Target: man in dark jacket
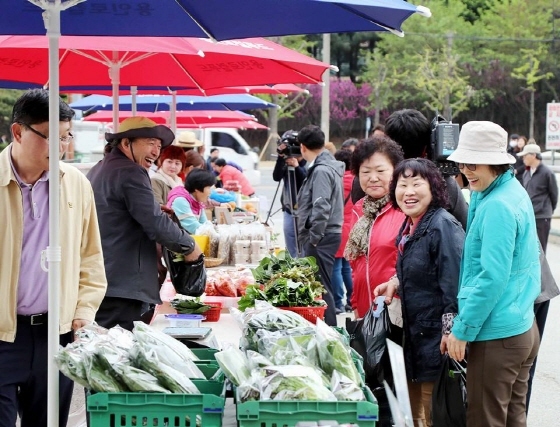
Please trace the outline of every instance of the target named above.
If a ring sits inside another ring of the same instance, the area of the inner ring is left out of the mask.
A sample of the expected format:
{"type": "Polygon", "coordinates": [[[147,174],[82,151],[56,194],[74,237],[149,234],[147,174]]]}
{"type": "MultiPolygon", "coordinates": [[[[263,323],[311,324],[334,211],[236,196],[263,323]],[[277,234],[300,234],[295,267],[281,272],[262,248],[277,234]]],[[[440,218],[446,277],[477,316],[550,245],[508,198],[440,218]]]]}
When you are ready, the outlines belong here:
{"type": "Polygon", "coordinates": [[[175,136],[170,129],[144,117],[137,116],[124,120],[119,126],[117,133],[105,133],[107,142],[105,158],[92,168],[87,176],[93,187],[99,222],[108,287],[106,295],[96,315],[96,320],[101,326],[109,328],[119,324],[122,328],[132,329],[134,321],[139,320],[146,304],[160,304],[157,264],[156,242],[175,252],[184,254],[187,261],[197,260],[202,253],[188,233],[177,226],[161,209],[154,197],[148,171],[160,155],[161,149],[171,145],[175,136]]]}
{"type": "Polygon", "coordinates": [[[555,175],[546,165],[542,164],[540,147],[536,144],[528,144],[516,155],[522,159],[526,168],[522,178],[522,184],[529,194],[533,207],[535,215],[538,238],[544,251],[546,252],[548,238],[551,227],[551,221],[553,213],[556,208],[558,200],[558,188],[555,175]]]}
{"type": "Polygon", "coordinates": [[[324,150],[325,140],[325,135],[318,126],[310,125],[303,128],[298,134],[298,140],[301,145],[302,156],[308,163],[307,177],[303,183],[298,195],[298,206],[297,219],[299,238],[303,254],[307,256],[314,256],[317,261],[322,283],[326,291],[323,297],[328,306],[325,315],[325,321],[328,325],[336,326],[336,317],[334,296],[331,281],[335,255],[340,244],[341,240],[343,217],[343,200],[342,179],[345,168],[343,163],[336,160],[328,151],[324,150]]]}
{"type": "MultiPolygon", "coordinates": [[[[430,123],[426,117],[418,110],[410,109],[403,109],[392,113],[388,118],[385,124],[385,133],[402,147],[405,159],[412,158],[428,158],[431,138],[431,128],[430,123]]],[[[447,186],[448,195],[450,206],[448,210],[462,225],[466,230],[468,206],[459,186],[454,176],[444,175],[444,179],[447,186]]]]}

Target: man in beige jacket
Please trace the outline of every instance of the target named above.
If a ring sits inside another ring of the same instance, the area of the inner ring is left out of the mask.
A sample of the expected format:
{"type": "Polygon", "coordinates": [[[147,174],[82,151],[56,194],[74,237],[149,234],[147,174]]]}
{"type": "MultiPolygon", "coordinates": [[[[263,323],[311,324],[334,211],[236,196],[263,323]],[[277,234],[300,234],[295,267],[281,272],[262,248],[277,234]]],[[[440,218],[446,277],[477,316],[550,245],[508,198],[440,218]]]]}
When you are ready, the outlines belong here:
{"type": "MultiPolygon", "coordinates": [[[[93,321],[107,287],[95,205],[91,186],[85,176],[72,166],[61,163],[59,177],[49,176],[49,143],[59,143],[62,151],[71,141],[70,125],[74,112],[60,99],[60,138],[56,141],[49,141],[49,92],[42,90],[32,90],[22,94],[13,107],[11,130],[14,140],[0,155],[0,295],[0,427],[14,427],[18,411],[21,418],[21,427],[47,427],[47,413],[48,274],[41,269],[40,262],[41,251],[49,245],[49,179],[60,179],[60,239],[62,255],[60,304],[60,344],[64,346],[73,340],[73,331],[93,321]]],[[[66,426],[74,382],[60,375],[60,426],[66,426]]]]}

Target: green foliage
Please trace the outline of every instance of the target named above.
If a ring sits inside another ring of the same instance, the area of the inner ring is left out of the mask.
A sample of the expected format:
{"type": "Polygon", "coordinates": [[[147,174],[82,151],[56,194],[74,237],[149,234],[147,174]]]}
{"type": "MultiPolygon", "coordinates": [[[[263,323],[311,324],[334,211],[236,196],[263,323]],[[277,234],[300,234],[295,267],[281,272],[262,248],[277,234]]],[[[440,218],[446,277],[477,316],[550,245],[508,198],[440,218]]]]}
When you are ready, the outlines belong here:
{"type": "MultiPolygon", "coordinates": [[[[6,135],[9,141],[11,139],[10,132],[10,125],[13,106],[15,102],[23,92],[19,90],[0,89],[0,135],[6,135]]],[[[0,151],[4,148],[0,146],[0,151]]]]}

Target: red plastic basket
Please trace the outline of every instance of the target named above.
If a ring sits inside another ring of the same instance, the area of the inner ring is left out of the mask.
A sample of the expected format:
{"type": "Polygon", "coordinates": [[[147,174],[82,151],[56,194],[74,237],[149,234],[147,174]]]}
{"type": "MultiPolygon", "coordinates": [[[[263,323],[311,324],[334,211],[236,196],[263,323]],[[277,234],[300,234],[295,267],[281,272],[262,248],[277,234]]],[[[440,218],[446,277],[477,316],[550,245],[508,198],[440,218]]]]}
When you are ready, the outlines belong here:
{"type": "Polygon", "coordinates": [[[205,302],[203,303],[212,307],[209,310],[204,313],[205,319],[202,321],[215,322],[219,321],[221,313],[222,307],[222,303],[220,302],[205,302]]]}
{"type": "Polygon", "coordinates": [[[277,307],[277,308],[294,312],[300,315],[315,325],[317,318],[324,320],[324,314],[327,306],[319,306],[317,307],[277,307]]]}

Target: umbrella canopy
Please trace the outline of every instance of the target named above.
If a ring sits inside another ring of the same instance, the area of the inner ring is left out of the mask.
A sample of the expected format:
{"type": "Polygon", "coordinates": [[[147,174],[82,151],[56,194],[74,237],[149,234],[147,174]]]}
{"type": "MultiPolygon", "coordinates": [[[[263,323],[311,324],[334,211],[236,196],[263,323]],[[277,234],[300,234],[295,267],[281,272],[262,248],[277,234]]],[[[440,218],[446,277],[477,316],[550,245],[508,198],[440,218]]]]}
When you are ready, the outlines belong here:
{"type": "MultiPolygon", "coordinates": [[[[209,37],[219,40],[259,36],[274,36],[292,34],[313,34],[358,31],[391,31],[400,33],[402,24],[413,12],[427,13],[425,8],[418,7],[401,0],[206,0],[202,1],[182,0],[129,0],[117,3],[113,0],[100,0],[80,2],[76,0],[65,1],[69,8],[61,11],[61,34],[82,35],[143,36],[147,35],[172,36],[209,37]]],[[[3,9],[10,12],[0,15],[0,34],[44,34],[44,23],[37,7],[21,0],[2,0],[3,9]]],[[[35,3],[61,3],[48,0],[35,0],[35,3]]]]}
{"type": "MultiPolygon", "coordinates": [[[[237,94],[233,95],[197,96],[179,95],[175,97],[177,110],[246,110],[257,109],[276,108],[276,105],[265,101],[257,97],[247,94],[237,94]]],[[[171,110],[174,97],[167,95],[139,95],[135,97],[137,111],[149,112],[166,111],[171,110]]],[[[102,95],[90,95],[70,104],[72,108],[80,110],[113,110],[113,98],[102,95]]],[[[133,97],[128,95],[118,97],[119,111],[132,111],[133,97]]]]}
{"type": "MultiPolygon", "coordinates": [[[[177,95],[206,96],[237,94],[259,94],[286,95],[290,93],[303,92],[308,92],[308,91],[294,84],[277,84],[273,85],[237,86],[230,86],[221,88],[203,89],[176,89],[177,95]]],[[[59,90],[63,93],[89,93],[103,95],[112,95],[112,89],[108,87],[93,86],[87,87],[73,87],[61,86],[59,90]]],[[[168,94],[174,89],[169,87],[164,88],[150,87],[135,87],[120,85],[120,91],[135,92],[141,94],[168,94]]],[[[0,80],[0,87],[13,88],[17,89],[22,87],[21,84],[17,88],[17,83],[9,82],[4,82],[0,80]],[[5,84],[9,86],[2,86],[5,84]]]]}
{"type": "MultiPolygon", "coordinates": [[[[96,87],[112,88],[115,84],[148,88],[193,89],[202,90],[220,88],[225,86],[264,85],[282,83],[320,83],[324,72],[329,65],[262,38],[213,42],[207,39],[187,38],[138,37],[84,37],[62,36],[60,40],[59,63],[60,86],[83,92],[96,87]]],[[[48,39],[42,36],[0,36],[0,80],[41,85],[45,86],[49,83],[48,66],[48,39]]]]}
{"type": "MultiPolygon", "coordinates": [[[[229,122],[233,122],[238,121],[243,123],[252,122],[256,122],[254,116],[238,111],[218,111],[196,110],[194,111],[177,111],[176,116],[177,124],[184,125],[190,124],[196,126],[206,124],[212,125],[216,123],[229,122]]],[[[160,124],[169,124],[172,119],[171,115],[169,111],[161,111],[159,112],[145,112],[140,115],[149,118],[160,124]]],[[[113,111],[99,111],[83,118],[84,121],[90,121],[106,123],[112,123],[113,111]]],[[[119,122],[127,118],[132,117],[132,112],[128,111],[119,111],[119,122]]]]}

